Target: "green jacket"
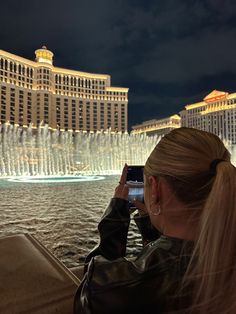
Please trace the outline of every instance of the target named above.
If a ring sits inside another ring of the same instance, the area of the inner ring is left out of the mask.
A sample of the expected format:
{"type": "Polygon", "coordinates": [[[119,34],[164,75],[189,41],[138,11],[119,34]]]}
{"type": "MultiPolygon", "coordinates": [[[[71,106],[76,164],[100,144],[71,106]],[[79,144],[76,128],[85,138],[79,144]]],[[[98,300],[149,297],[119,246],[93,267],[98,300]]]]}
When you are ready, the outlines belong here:
{"type": "Polygon", "coordinates": [[[114,314],[135,313],[152,314],[165,313],[180,309],[180,313],[184,313],[184,308],[188,307],[189,299],[188,295],[176,296],[179,283],[187,267],[191,254],[193,243],[180,239],[172,238],[161,235],[151,224],[148,216],[135,216],[135,220],[141,233],[144,243],[146,244],[138,256],[133,260],[125,259],[127,237],[130,220],[130,215],[128,207],[128,202],[122,199],[113,198],[105,212],[98,226],[100,237],[100,243],[87,257],[85,263],[85,270],[84,277],[75,297],[74,309],[74,313],[79,314],[114,314]]]}

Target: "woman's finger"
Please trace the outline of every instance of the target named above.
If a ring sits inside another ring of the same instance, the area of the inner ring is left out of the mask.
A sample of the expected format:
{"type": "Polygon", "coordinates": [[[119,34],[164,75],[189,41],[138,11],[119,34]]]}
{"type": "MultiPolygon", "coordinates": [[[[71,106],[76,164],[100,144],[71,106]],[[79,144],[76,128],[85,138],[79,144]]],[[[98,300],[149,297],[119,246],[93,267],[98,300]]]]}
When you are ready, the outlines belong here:
{"type": "Polygon", "coordinates": [[[120,185],[116,187],[114,195],[114,197],[123,199],[128,200],[128,193],[129,189],[127,185],[124,185],[120,184],[120,185]]]}
{"type": "Polygon", "coordinates": [[[120,179],[119,183],[124,185],[126,183],[127,175],[127,171],[128,167],[126,163],[124,167],[123,166],[122,174],[120,178],[120,179]]]}
{"type": "Polygon", "coordinates": [[[147,210],[145,204],[137,200],[133,201],[133,203],[137,209],[139,209],[145,212],[147,212],[147,210]]]}
{"type": "Polygon", "coordinates": [[[129,190],[128,186],[125,184],[123,190],[123,195],[124,199],[128,200],[128,196],[129,190]]]}

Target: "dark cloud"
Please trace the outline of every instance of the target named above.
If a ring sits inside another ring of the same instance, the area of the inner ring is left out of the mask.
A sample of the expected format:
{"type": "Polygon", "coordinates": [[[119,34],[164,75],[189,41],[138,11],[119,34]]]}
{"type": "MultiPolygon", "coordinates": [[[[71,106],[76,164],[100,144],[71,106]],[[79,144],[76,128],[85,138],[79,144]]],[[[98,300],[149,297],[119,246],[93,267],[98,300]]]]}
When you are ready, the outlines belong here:
{"type": "Polygon", "coordinates": [[[130,125],[140,122],[144,119],[160,117],[178,112],[188,103],[200,100],[213,89],[222,89],[230,92],[235,91],[236,67],[235,55],[236,21],[235,17],[236,7],[236,0],[151,0],[147,1],[139,0],[103,0],[99,1],[61,0],[42,0],[38,2],[9,0],[1,3],[1,10],[0,31],[1,49],[32,59],[34,58],[34,50],[45,44],[55,53],[55,65],[85,71],[111,74],[113,85],[129,87],[129,117],[130,125]]]}
{"type": "Polygon", "coordinates": [[[145,61],[141,64],[137,65],[136,70],[137,76],[139,76],[143,79],[145,77],[147,81],[154,81],[164,83],[197,81],[196,80],[206,75],[214,75],[221,72],[230,71],[236,71],[236,65],[235,52],[233,48],[236,35],[236,29],[231,29],[227,31],[223,31],[213,32],[206,30],[199,36],[183,37],[185,38],[174,39],[169,42],[164,43],[160,46],[157,45],[145,61]]]}

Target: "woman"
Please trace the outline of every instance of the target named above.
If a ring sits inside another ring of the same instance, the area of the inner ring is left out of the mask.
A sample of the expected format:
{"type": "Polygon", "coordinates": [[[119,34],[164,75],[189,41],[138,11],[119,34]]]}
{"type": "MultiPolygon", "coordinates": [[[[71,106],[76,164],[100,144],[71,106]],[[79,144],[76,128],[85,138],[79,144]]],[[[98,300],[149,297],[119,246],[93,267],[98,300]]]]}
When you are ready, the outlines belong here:
{"type": "Polygon", "coordinates": [[[130,217],[127,200],[128,188],[125,184],[127,167],[124,168],[119,185],[98,227],[101,238],[99,246],[88,255],[85,268],[85,275],[75,298],[75,313],[202,313],[236,313],[236,244],[236,170],[230,161],[230,154],[220,139],[211,133],[189,128],[179,128],[171,132],[161,139],[147,160],[144,171],[145,203],[149,215],[144,215],[146,210],[144,205],[138,216],[134,216],[146,244],[138,257],[132,261],[125,258],[125,250],[130,217]],[[159,238],[158,229],[162,234],[159,238]]]}

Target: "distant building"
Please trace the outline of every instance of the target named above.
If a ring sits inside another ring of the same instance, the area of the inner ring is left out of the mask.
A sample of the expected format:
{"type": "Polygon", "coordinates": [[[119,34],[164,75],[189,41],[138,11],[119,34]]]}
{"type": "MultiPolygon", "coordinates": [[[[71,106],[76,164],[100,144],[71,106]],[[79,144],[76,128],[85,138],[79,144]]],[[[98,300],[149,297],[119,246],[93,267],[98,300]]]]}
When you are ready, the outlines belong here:
{"type": "Polygon", "coordinates": [[[143,122],[143,123],[136,125],[132,126],[132,132],[130,133],[136,134],[145,133],[149,136],[155,135],[162,136],[163,136],[168,133],[172,130],[181,126],[180,121],[180,117],[176,114],[162,119],[155,119],[143,122]]]}
{"type": "Polygon", "coordinates": [[[236,93],[230,94],[226,92],[214,90],[208,95],[200,102],[192,104],[186,105],[184,110],[180,112],[181,121],[181,125],[184,126],[204,130],[215,134],[222,138],[234,144],[236,143],[236,93]]]}
{"type": "Polygon", "coordinates": [[[111,86],[111,76],[103,74],[97,74],[65,69],[53,66],[53,53],[44,47],[35,51],[36,57],[35,62],[4,51],[0,49],[0,119],[1,123],[8,123],[28,127],[31,122],[34,129],[41,123],[48,124],[49,128],[53,130],[59,129],[63,131],[67,130],[76,131],[93,131],[109,129],[112,131],[118,131],[125,132],[128,128],[127,116],[128,96],[128,88],[114,87],[111,86]]]}

